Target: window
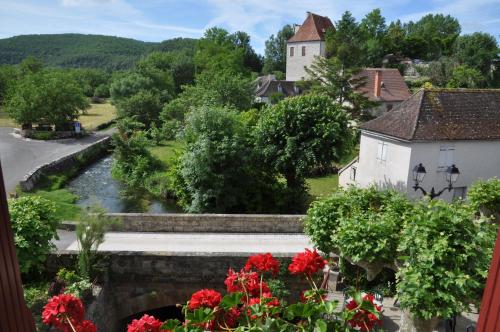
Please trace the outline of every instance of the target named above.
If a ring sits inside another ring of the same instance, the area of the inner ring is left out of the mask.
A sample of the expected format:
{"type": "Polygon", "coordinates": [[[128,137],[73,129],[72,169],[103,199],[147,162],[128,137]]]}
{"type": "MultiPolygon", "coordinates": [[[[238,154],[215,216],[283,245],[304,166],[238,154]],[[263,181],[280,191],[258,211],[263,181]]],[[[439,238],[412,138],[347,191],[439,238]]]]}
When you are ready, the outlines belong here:
{"type": "Polygon", "coordinates": [[[377,156],[377,160],[386,162],[387,148],[388,144],[385,142],[379,142],[378,145],[377,156]]]}
{"type": "Polygon", "coordinates": [[[294,47],[290,47],[290,57],[293,57],[294,55],[294,47]]]}
{"type": "Polygon", "coordinates": [[[453,193],[453,199],[459,199],[463,200],[465,199],[467,187],[455,187],[453,193]]]}
{"type": "Polygon", "coordinates": [[[350,170],[350,180],[355,181],[356,179],[356,171],[357,171],[356,167],[351,167],[350,170]]]}
{"type": "Polygon", "coordinates": [[[306,47],[304,46],[302,46],[302,56],[305,56],[306,54],[306,47]]]}
{"type": "Polygon", "coordinates": [[[440,146],[439,158],[438,165],[438,169],[441,170],[446,170],[447,167],[451,166],[454,162],[454,146],[450,146],[446,145],[447,146],[440,146]]]}

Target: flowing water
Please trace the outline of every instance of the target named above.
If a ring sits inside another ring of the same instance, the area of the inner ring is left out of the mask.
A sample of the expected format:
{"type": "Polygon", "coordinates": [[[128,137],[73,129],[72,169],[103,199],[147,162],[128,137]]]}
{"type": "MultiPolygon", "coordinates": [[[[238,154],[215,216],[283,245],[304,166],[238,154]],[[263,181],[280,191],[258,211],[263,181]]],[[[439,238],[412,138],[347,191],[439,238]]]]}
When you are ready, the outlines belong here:
{"type": "Polygon", "coordinates": [[[108,156],[98,161],[86,169],[69,183],[66,188],[81,198],[76,203],[83,207],[90,206],[97,203],[110,212],[116,213],[120,212],[165,213],[178,213],[183,211],[173,202],[164,202],[144,197],[125,198],[120,192],[125,188],[121,183],[113,179],[111,175],[111,169],[113,161],[113,156],[108,156]]]}

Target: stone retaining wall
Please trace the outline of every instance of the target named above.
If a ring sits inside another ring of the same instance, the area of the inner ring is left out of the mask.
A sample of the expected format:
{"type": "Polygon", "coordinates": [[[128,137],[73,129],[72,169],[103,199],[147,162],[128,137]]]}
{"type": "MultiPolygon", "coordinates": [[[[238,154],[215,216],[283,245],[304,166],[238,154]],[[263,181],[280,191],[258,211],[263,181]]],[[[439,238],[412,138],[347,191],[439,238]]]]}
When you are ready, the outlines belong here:
{"type": "MultiPolygon", "coordinates": [[[[114,228],[113,231],[134,232],[177,232],[200,233],[303,233],[303,225],[302,221],[305,215],[263,215],[241,214],[153,214],[131,213],[109,213],[108,216],[114,217],[121,221],[120,225],[114,228]]],[[[69,230],[75,230],[75,222],[64,222],[62,228],[69,230]]]]}
{"type": "Polygon", "coordinates": [[[68,170],[77,165],[81,167],[90,164],[106,152],[111,142],[111,137],[107,136],[93,143],[78,151],[55,160],[51,162],[38,167],[26,175],[24,179],[18,183],[23,191],[30,191],[34,189],[43,175],[49,175],[68,170]]]}

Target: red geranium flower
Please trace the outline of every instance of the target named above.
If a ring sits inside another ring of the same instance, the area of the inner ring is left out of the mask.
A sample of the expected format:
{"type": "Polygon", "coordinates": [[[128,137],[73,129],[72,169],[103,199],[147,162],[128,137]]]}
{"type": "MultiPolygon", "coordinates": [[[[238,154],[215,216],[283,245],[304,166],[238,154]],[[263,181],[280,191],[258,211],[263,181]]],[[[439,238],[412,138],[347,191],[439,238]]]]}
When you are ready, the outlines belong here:
{"type": "Polygon", "coordinates": [[[222,324],[220,324],[223,329],[232,328],[237,327],[239,318],[240,318],[241,312],[236,308],[230,308],[228,311],[224,312],[224,314],[222,318],[222,324]]]}
{"type": "Polygon", "coordinates": [[[70,328],[68,321],[68,318],[74,326],[80,325],[84,317],[84,308],[80,299],[70,294],[60,294],[52,297],[44,307],[42,314],[42,320],[44,324],[53,326],[63,331],[70,328]]]}
{"type": "Polygon", "coordinates": [[[246,271],[250,271],[253,268],[260,272],[270,272],[274,275],[278,274],[279,270],[280,264],[269,252],[265,254],[260,254],[249,257],[246,264],[244,268],[246,271]]]}
{"type": "Polygon", "coordinates": [[[139,320],[135,319],[129,324],[128,323],[127,332],[160,332],[160,328],[163,324],[163,323],[155,318],[155,317],[145,314],[139,320]]]}
{"type": "Polygon", "coordinates": [[[93,322],[92,322],[88,320],[83,320],[79,325],[75,327],[76,332],[97,332],[97,329],[93,322]]]}
{"type": "Polygon", "coordinates": [[[214,290],[207,289],[203,289],[193,294],[189,302],[189,309],[194,310],[203,307],[214,308],[220,304],[222,297],[220,293],[214,290]]]}
{"type": "MultiPolygon", "coordinates": [[[[353,298],[346,304],[346,308],[351,311],[356,310],[355,315],[354,313],[353,318],[348,321],[348,323],[351,327],[363,332],[367,332],[372,330],[375,325],[381,326],[382,322],[376,315],[364,309],[363,310],[353,298]]],[[[375,304],[373,294],[367,294],[363,296],[363,302],[367,302],[371,303],[378,312],[381,312],[382,308],[375,304]]]]}
{"type": "Polygon", "coordinates": [[[305,249],[305,252],[296,254],[293,258],[291,263],[288,268],[291,274],[305,274],[310,276],[317,272],[318,270],[323,269],[327,262],[327,261],[317,253],[315,248],[313,252],[308,249],[305,249]]]}
{"type": "Polygon", "coordinates": [[[270,292],[268,285],[264,282],[261,283],[259,276],[256,272],[246,272],[242,269],[238,274],[230,268],[226,279],[225,284],[229,293],[240,292],[247,292],[255,297],[260,296],[262,288],[262,293],[270,292]]]}

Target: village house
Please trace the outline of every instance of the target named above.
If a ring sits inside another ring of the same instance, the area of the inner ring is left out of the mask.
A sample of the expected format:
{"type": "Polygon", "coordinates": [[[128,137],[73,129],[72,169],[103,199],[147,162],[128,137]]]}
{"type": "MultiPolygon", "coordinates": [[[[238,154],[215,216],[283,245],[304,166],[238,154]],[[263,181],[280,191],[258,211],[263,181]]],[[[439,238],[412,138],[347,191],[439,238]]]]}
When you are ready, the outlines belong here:
{"type": "Polygon", "coordinates": [[[270,74],[271,75],[262,76],[257,78],[256,81],[255,101],[270,104],[272,101],[273,95],[275,96],[284,98],[298,95],[300,92],[299,87],[295,85],[295,82],[291,81],[281,80],[277,80],[275,76],[270,74]]]}
{"type": "Polygon", "coordinates": [[[476,180],[500,177],[500,90],[434,89],[422,89],[391,111],[361,125],[360,156],[339,171],[339,184],[343,187],[350,185],[365,187],[375,185],[381,188],[392,188],[405,193],[410,197],[422,197],[422,191],[414,189],[414,176],[418,175],[419,184],[429,193],[433,187],[438,191],[450,185],[446,178],[450,175],[447,171],[454,170],[455,176],[451,181],[453,189],[444,191],[440,198],[450,201],[455,197],[464,197],[468,189],[476,180]],[[459,178],[453,183],[457,174],[459,178]]]}
{"type": "Polygon", "coordinates": [[[373,108],[368,111],[372,117],[377,117],[392,109],[411,96],[409,89],[398,69],[392,68],[366,68],[355,76],[356,79],[363,78],[363,84],[355,91],[366,96],[369,100],[378,102],[379,106],[373,108]]]}

